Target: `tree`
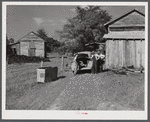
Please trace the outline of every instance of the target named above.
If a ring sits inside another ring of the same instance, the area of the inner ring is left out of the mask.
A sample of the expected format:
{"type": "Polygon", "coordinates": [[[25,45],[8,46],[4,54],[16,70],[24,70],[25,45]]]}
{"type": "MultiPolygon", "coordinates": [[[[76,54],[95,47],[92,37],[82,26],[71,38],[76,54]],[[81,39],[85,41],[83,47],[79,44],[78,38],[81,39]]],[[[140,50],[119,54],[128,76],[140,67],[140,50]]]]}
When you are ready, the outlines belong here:
{"type": "Polygon", "coordinates": [[[12,38],[9,39],[9,44],[13,44],[14,43],[14,39],[12,38]]]}
{"type": "Polygon", "coordinates": [[[64,25],[63,30],[61,31],[57,31],[59,34],[61,38],[65,38],[66,41],[71,41],[69,40],[75,39],[76,41],[80,46],[79,50],[84,50],[85,47],[83,46],[87,43],[92,42],[98,42],[102,41],[102,38],[105,32],[106,31],[104,27],[104,23],[108,22],[111,18],[110,14],[109,16],[106,10],[102,10],[100,6],[88,6],[84,8],[82,8],[79,6],[76,7],[76,12],[77,12],[76,16],[70,19],[68,19],[68,23],[64,25]]]}
{"type": "Polygon", "coordinates": [[[38,29],[37,34],[37,35],[46,41],[46,40],[48,36],[46,35],[48,35],[43,27],[42,29],[38,29]]]}
{"type": "Polygon", "coordinates": [[[47,51],[50,52],[56,50],[56,47],[57,49],[60,45],[60,42],[52,38],[48,37],[47,40],[47,51]]]}
{"type": "Polygon", "coordinates": [[[6,56],[8,56],[12,54],[13,54],[12,51],[11,46],[10,48],[10,44],[14,43],[14,39],[12,38],[8,39],[8,36],[6,34],[6,56]]]}
{"type": "Polygon", "coordinates": [[[6,45],[9,45],[9,40],[7,34],[6,37],[6,45]]]}
{"type": "Polygon", "coordinates": [[[44,28],[41,28],[43,29],[39,29],[37,32],[37,35],[46,41],[46,52],[50,52],[56,50],[54,49],[60,46],[60,42],[48,36],[48,35],[44,28]]]}

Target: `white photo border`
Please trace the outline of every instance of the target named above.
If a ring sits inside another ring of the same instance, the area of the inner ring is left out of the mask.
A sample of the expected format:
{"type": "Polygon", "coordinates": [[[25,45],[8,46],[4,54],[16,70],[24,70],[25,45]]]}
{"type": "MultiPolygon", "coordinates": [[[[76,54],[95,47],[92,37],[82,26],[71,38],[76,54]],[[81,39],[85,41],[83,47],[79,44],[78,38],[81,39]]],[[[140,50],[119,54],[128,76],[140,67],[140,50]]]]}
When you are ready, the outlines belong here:
{"type": "Polygon", "coordinates": [[[145,56],[145,105],[145,110],[143,111],[83,111],[79,111],[51,110],[5,110],[6,92],[6,45],[6,41],[2,41],[2,119],[8,119],[6,120],[13,119],[20,119],[22,120],[27,119],[42,120],[46,119],[51,120],[97,120],[147,120],[148,118],[148,104],[147,106],[148,100],[148,2],[2,2],[2,40],[6,40],[6,15],[7,5],[69,5],[89,5],[112,6],[145,6],[145,56]],[[86,112],[89,114],[87,115],[81,114],[77,114],[77,112],[82,113],[82,112],[86,112]]]}

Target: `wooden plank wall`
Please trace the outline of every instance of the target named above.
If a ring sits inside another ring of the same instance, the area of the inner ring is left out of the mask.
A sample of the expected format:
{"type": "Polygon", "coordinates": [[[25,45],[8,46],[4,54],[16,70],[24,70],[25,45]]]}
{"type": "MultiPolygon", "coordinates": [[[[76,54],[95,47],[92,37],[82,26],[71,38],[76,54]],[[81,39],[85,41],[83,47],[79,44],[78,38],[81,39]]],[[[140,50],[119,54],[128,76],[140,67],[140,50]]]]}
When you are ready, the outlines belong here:
{"type": "Polygon", "coordinates": [[[127,66],[132,66],[132,65],[136,68],[140,68],[140,66],[146,67],[145,66],[145,40],[125,40],[121,39],[123,40],[107,40],[106,43],[106,59],[105,68],[109,69],[114,68],[120,68],[124,66],[126,67],[127,66]]]}
{"type": "Polygon", "coordinates": [[[20,44],[19,43],[14,45],[10,48],[16,48],[17,55],[20,55],[20,44]]]}
{"type": "Polygon", "coordinates": [[[141,62],[143,63],[141,63],[144,68],[145,66],[145,41],[142,40],[142,61],[141,62]]]}
{"type": "MultiPolygon", "coordinates": [[[[36,48],[35,52],[35,56],[40,56],[44,57],[45,52],[44,54],[45,51],[44,50],[44,41],[40,40],[42,41],[38,40],[40,41],[37,41],[35,39],[34,44],[35,49],[36,48]]],[[[23,42],[24,41],[20,42],[20,55],[27,55],[28,57],[28,51],[30,47],[29,42],[31,41],[25,41],[23,42]]]]}
{"type": "Polygon", "coordinates": [[[45,50],[44,47],[44,41],[35,41],[34,44],[35,44],[36,52],[36,56],[40,56],[44,57],[45,52],[44,54],[45,51],[43,50],[45,50]]]}
{"type": "Polygon", "coordinates": [[[20,42],[20,55],[24,55],[28,56],[29,43],[30,42],[20,42]]]}
{"type": "Polygon", "coordinates": [[[18,55],[20,55],[20,43],[16,45],[17,56],[18,55]]]}

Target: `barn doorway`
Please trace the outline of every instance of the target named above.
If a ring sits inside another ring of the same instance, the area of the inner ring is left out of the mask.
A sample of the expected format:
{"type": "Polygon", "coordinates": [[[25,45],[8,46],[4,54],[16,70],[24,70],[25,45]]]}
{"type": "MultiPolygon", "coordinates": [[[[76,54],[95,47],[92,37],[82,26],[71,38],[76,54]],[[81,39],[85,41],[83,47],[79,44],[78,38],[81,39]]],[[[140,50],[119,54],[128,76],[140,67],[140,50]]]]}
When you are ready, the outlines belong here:
{"type": "Polygon", "coordinates": [[[16,48],[12,48],[12,51],[14,55],[17,55],[17,51],[16,48]]]}
{"type": "Polygon", "coordinates": [[[29,56],[35,56],[35,52],[36,48],[30,48],[28,51],[29,56]]]}

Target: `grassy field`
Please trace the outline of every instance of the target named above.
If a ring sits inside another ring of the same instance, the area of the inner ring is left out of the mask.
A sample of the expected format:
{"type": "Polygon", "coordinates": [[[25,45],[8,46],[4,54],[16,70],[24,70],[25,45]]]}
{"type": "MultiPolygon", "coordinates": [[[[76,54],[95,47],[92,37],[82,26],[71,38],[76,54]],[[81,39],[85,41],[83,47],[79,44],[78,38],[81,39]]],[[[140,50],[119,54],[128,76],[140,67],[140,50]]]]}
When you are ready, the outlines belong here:
{"type": "Polygon", "coordinates": [[[64,76],[60,70],[61,64],[61,58],[54,58],[49,62],[44,62],[44,66],[58,66],[59,69],[58,74],[58,80],[50,82],[44,84],[38,83],[36,81],[37,74],[36,73],[38,67],[40,67],[40,63],[26,64],[21,64],[9,65],[7,66],[6,89],[6,109],[11,110],[43,110],[47,109],[51,110],[53,109],[68,110],[144,110],[144,73],[136,74],[132,74],[124,75],[116,74],[110,71],[105,72],[97,74],[90,74],[89,72],[81,73],[75,76],[68,72],[64,76]]]}
{"type": "MultiPolygon", "coordinates": [[[[43,100],[47,99],[51,99],[52,100],[48,102],[50,102],[57,97],[57,93],[59,95],[60,90],[62,85],[56,86],[61,80],[62,79],[59,79],[58,80],[54,82],[50,82],[45,84],[41,84],[36,82],[37,78],[37,68],[41,67],[40,66],[40,63],[29,63],[27,64],[18,65],[20,64],[10,65],[8,65],[6,71],[7,69],[6,84],[6,109],[45,109],[43,108],[47,105],[45,104],[46,103],[42,104],[43,100]],[[45,89],[53,95],[49,98],[47,98],[45,89]],[[55,85],[55,89],[54,87],[55,85]]],[[[56,66],[60,67],[61,64],[61,60],[54,61],[50,62],[44,62],[44,66],[56,66]]],[[[58,79],[61,76],[60,69],[59,67],[58,75],[58,79]]]]}

